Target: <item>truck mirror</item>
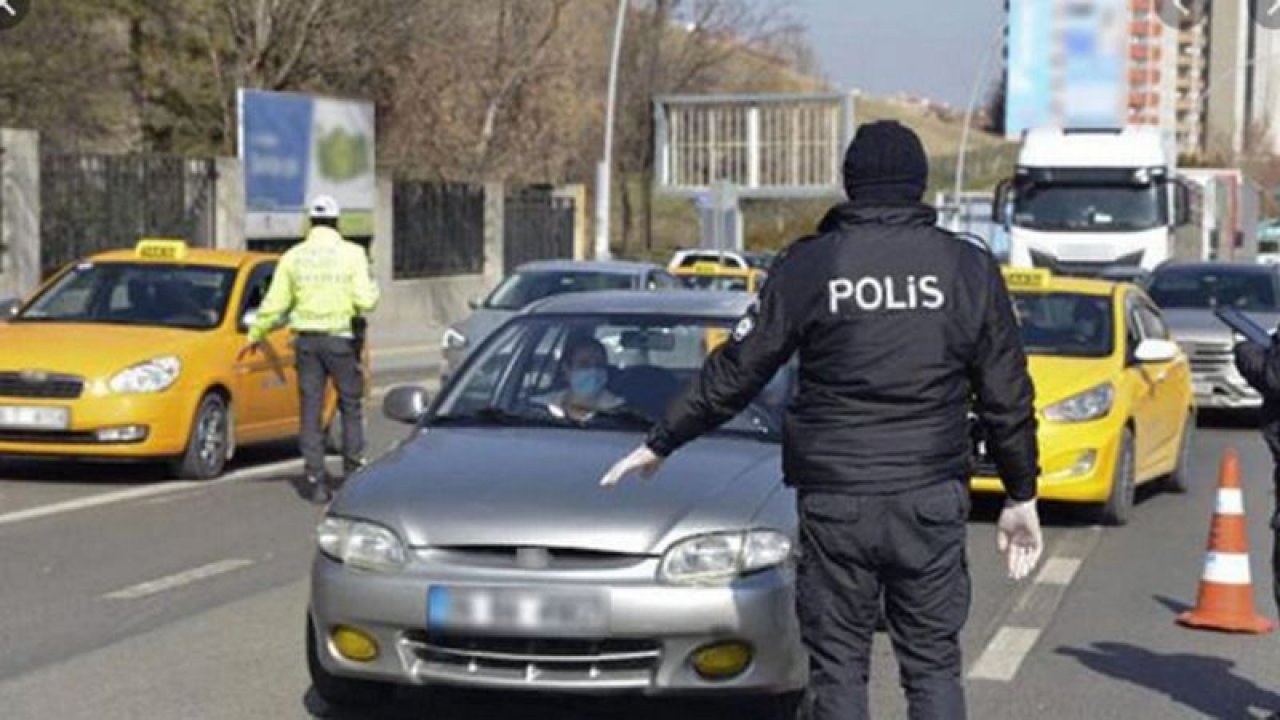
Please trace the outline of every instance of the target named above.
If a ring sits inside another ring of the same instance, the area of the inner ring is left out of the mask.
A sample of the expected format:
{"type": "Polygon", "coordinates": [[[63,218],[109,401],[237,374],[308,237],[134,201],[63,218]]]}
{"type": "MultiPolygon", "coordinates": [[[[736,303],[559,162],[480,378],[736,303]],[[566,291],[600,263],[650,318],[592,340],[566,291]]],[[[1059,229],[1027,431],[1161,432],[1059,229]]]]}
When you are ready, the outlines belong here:
{"type": "Polygon", "coordinates": [[[1184,180],[1179,179],[1175,181],[1174,187],[1175,221],[1175,226],[1180,227],[1190,225],[1192,221],[1191,204],[1191,192],[1188,183],[1184,180]]]}
{"type": "Polygon", "coordinates": [[[1007,226],[1009,220],[1007,211],[1012,183],[1008,178],[1000,182],[996,187],[994,200],[992,206],[992,219],[994,223],[1000,226],[1007,226]]]}

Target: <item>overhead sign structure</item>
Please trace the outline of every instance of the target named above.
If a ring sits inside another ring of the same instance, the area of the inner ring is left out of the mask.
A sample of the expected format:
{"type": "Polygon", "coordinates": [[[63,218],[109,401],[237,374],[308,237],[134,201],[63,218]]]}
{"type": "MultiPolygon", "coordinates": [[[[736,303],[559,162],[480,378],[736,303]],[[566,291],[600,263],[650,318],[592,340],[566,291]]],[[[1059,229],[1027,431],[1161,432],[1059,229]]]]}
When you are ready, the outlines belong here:
{"type": "Polygon", "coordinates": [[[302,237],[308,226],[306,209],[310,199],[323,193],[334,197],[343,209],[339,228],[349,236],[370,236],[373,230],[373,212],[376,202],[375,151],[375,115],[372,103],[299,94],[242,89],[238,92],[239,120],[239,156],[244,166],[246,198],[246,238],[271,239],[302,237]]]}

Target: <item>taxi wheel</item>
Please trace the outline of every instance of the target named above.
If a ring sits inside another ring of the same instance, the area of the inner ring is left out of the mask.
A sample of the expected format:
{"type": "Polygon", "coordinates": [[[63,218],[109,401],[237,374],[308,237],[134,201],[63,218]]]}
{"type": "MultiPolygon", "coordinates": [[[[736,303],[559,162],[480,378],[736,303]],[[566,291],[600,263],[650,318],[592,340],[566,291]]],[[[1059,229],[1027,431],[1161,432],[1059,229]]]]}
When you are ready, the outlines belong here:
{"type": "Polygon", "coordinates": [[[306,624],[306,642],[307,664],[313,688],[318,696],[334,709],[351,708],[365,708],[384,704],[392,698],[396,686],[385,683],[347,678],[335,676],[325,669],[319,658],[314,624],[309,615],[306,624]]]}
{"type": "Polygon", "coordinates": [[[1191,455],[1196,424],[1196,417],[1194,413],[1189,413],[1184,424],[1177,463],[1173,471],[1165,480],[1164,486],[1168,491],[1176,493],[1185,493],[1189,490],[1191,455]]]}
{"type": "Polygon", "coordinates": [[[225,400],[217,393],[209,393],[201,401],[193,423],[187,449],[177,464],[177,474],[183,480],[205,480],[215,478],[221,474],[226,465],[231,438],[229,409],[225,400]]]}
{"type": "Polygon", "coordinates": [[[1136,490],[1136,459],[1134,433],[1132,429],[1126,428],[1123,433],[1118,453],[1109,497],[1099,510],[1098,517],[1101,524],[1112,526],[1122,526],[1128,523],[1135,502],[1136,490]]]}

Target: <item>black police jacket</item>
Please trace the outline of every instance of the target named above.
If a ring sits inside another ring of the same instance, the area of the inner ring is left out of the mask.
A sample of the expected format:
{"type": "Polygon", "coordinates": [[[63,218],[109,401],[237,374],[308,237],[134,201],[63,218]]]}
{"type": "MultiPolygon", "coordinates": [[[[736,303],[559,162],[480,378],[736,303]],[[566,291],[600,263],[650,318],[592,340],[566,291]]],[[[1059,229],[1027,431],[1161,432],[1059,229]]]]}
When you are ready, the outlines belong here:
{"type": "Polygon", "coordinates": [[[784,480],[796,488],[867,494],[899,492],[947,480],[967,478],[971,470],[970,408],[976,412],[1008,495],[1017,500],[1031,499],[1037,492],[1038,460],[1033,394],[1018,327],[998,264],[983,246],[936,227],[936,212],[927,206],[867,207],[848,204],[835,207],[822,222],[818,235],[796,242],[776,261],[755,305],[736,325],[731,338],[708,357],[699,378],[673,402],[647,439],[648,447],[662,457],[742,411],[792,355],[799,354],[799,384],[784,421],[784,480]]]}
{"type": "MultiPolygon", "coordinates": [[[[1266,347],[1250,342],[1238,343],[1235,348],[1235,358],[1237,369],[1249,384],[1262,395],[1264,402],[1261,413],[1261,426],[1262,434],[1277,465],[1275,472],[1276,485],[1280,489],[1280,339],[1273,339],[1272,344],[1266,347]]],[[[1280,506],[1276,515],[1280,519],[1280,506]]]]}

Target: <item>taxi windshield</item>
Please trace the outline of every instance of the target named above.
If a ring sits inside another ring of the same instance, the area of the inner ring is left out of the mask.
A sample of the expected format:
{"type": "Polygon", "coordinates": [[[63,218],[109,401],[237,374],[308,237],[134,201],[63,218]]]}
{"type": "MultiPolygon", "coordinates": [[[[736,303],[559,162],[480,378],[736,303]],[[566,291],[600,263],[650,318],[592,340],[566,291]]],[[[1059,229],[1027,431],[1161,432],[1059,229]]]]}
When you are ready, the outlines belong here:
{"type": "Polygon", "coordinates": [[[234,271],[229,269],[143,263],[82,263],[64,273],[17,316],[15,322],[54,322],[133,325],[199,330],[212,329],[221,323],[234,282],[234,271]]]}
{"type": "MultiPolygon", "coordinates": [[[[485,346],[446,392],[430,424],[452,424],[561,427],[585,430],[648,430],[679,392],[696,378],[707,354],[730,336],[730,322],[668,317],[584,315],[524,318],[509,324],[485,346]]],[[[720,427],[719,432],[746,436],[768,442],[779,442],[783,412],[794,388],[794,369],[785,367],[742,414],[720,427]]]]}
{"type": "Polygon", "coordinates": [[[1067,293],[1016,293],[1011,297],[1020,326],[1025,351],[1030,355],[1040,355],[1091,358],[1102,358],[1110,356],[1114,349],[1112,301],[1109,297],[1067,293]]]}
{"type": "Polygon", "coordinates": [[[744,275],[724,275],[702,274],[682,275],[685,286],[691,289],[722,291],[750,291],[750,279],[744,275]]]}

